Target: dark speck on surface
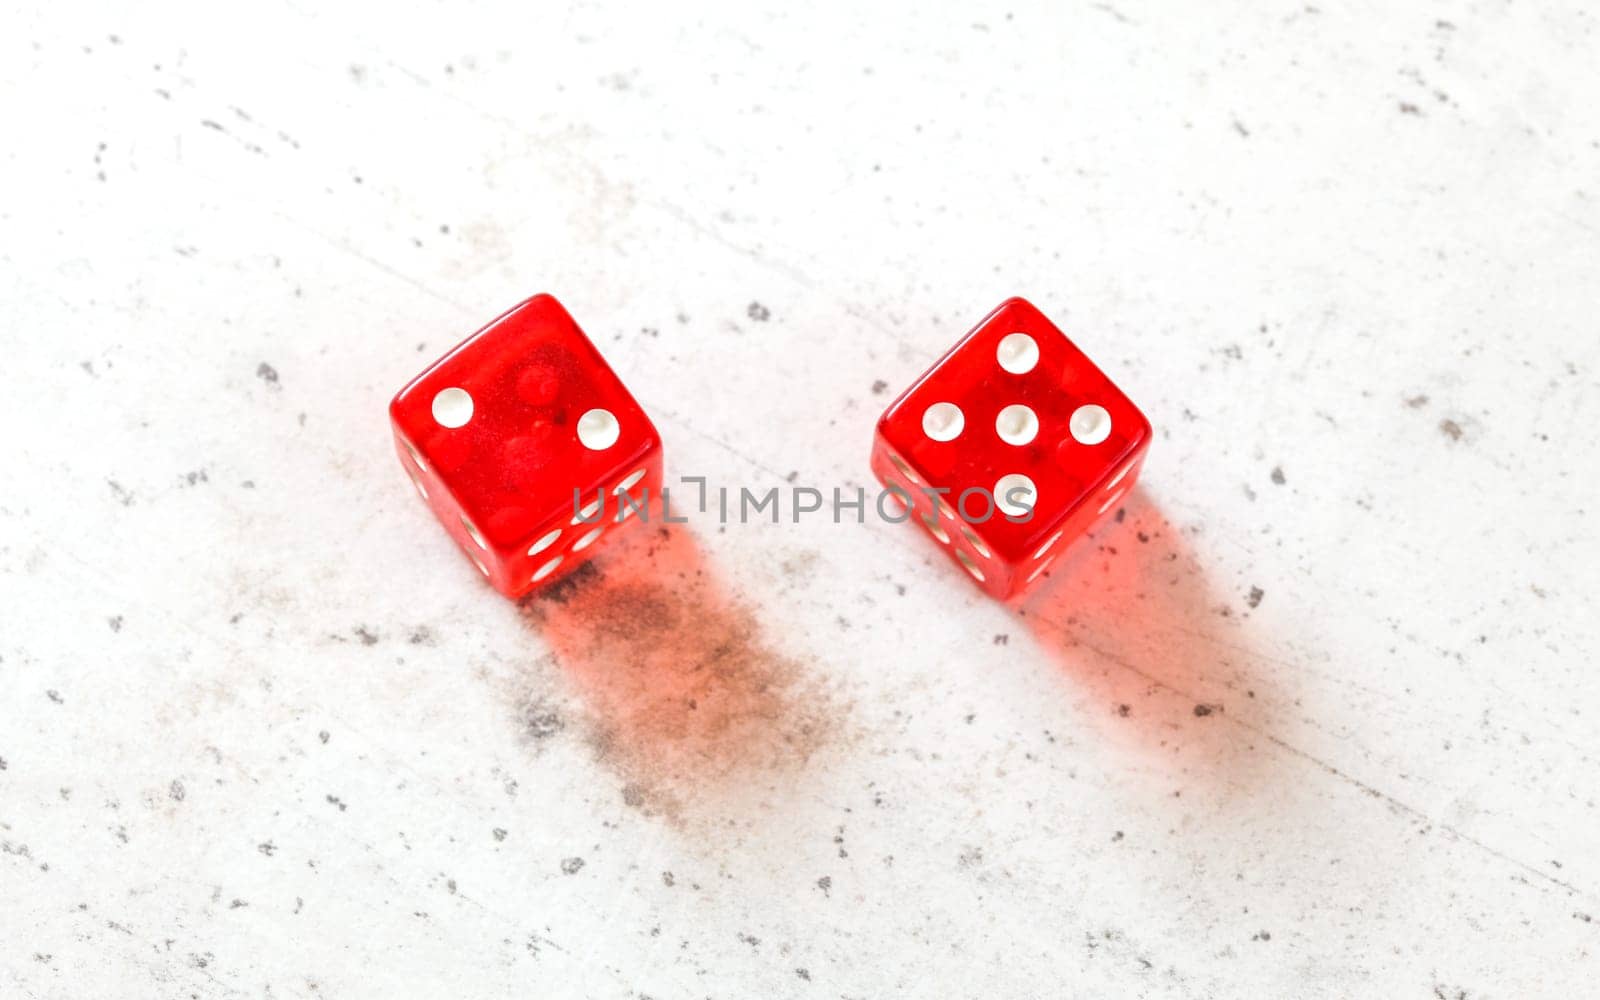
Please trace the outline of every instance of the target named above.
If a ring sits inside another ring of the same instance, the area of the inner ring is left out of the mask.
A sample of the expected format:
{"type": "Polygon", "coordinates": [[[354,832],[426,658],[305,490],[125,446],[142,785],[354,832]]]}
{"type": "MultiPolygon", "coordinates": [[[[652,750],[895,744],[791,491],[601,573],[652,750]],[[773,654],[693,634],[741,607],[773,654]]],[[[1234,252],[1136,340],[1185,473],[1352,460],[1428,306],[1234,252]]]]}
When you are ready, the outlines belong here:
{"type": "MultiPolygon", "coordinates": [[[[551,705],[542,699],[537,699],[527,704],[522,713],[522,727],[524,735],[534,741],[544,741],[562,732],[566,725],[564,717],[556,706],[551,705]]],[[[624,788],[624,801],[628,799],[628,789],[624,788]]]]}
{"type": "Polygon", "coordinates": [[[1283,485],[1287,481],[1281,466],[1275,466],[1272,470],[1270,476],[1272,482],[1277,485],[1283,485]]]}
{"type": "Polygon", "coordinates": [[[492,835],[497,842],[502,842],[506,839],[508,831],[503,828],[494,828],[492,831],[492,835]]]}
{"type": "Polygon", "coordinates": [[[752,301],[747,308],[747,314],[750,319],[759,322],[764,322],[769,320],[771,315],[770,310],[758,301],[752,301]]]}
{"type": "Polygon", "coordinates": [[[1405,399],[1405,404],[1408,408],[1415,409],[1419,409],[1425,407],[1429,402],[1429,397],[1425,394],[1419,394],[1405,399]]]}
{"type": "Polygon", "coordinates": [[[809,972],[806,968],[800,967],[795,970],[797,976],[801,979],[807,981],[811,981],[811,976],[809,972]]]}
{"type": "Polygon", "coordinates": [[[331,737],[329,731],[325,730],[321,730],[318,734],[319,741],[324,745],[328,743],[331,737]]]}
{"type": "Polygon", "coordinates": [[[570,857],[562,861],[560,866],[563,873],[567,875],[571,875],[575,874],[585,866],[585,860],[580,857],[570,857]]]}
{"type": "Polygon", "coordinates": [[[270,385],[275,387],[279,385],[279,374],[273,366],[263,361],[258,366],[256,370],[256,375],[265,382],[270,385]]]}
{"type": "Polygon", "coordinates": [[[116,615],[108,618],[108,624],[113,632],[120,632],[122,628],[124,619],[122,615],[116,615]]]}
{"type": "Polygon", "coordinates": [[[1247,603],[1250,608],[1254,609],[1258,607],[1264,597],[1264,591],[1259,586],[1252,586],[1247,598],[1247,603]]]}
{"type": "Polygon", "coordinates": [[[1220,710],[1220,706],[1215,706],[1201,703],[1194,706],[1193,712],[1196,717],[1207,717],[1220,710]]]}
{"type": "Polygon", "coordinates": [[[585,582],[599,577],[601,571],[591,562],[580,566],[569,574],[543,590],[523,599],[525,603],[532,600],[541,600],[564,605],[581,589],[585,582]]]}
{"type": "Polygon", "coordinates": [[[880,395],[888,389],[888,384],[885,380],[879,379],[874,381],[871,387],[871,392],[875,395],[880,395]]]}
{"type": "Polygon", "coordinates": [[[56,689],[50,689],[45,692],[49,700],[57,704],[63,704],[64,700],[61,694],[56,689]]]}
{"type": "Polygon", "coordinates": [[[1439,426],[1440,433],[1453,441],[1460,441],[1463,436],[1463,429],[1460,424],[1453,420],[1447,418],[1440,421],[1439,426]]]}
{"type": "Polygon", "coordinates": [[[369,646],[377,644],[380,636],[369,630],[365,625],[355,627],[352,631],[359,639],[362,645],[369,646]]]}
{"type": "Polygon", "coordinates": [[[818,878],[815,884],[824,894],[825,896],[830,894],[832,881],[830,876],[823,876],[818,878]]]}

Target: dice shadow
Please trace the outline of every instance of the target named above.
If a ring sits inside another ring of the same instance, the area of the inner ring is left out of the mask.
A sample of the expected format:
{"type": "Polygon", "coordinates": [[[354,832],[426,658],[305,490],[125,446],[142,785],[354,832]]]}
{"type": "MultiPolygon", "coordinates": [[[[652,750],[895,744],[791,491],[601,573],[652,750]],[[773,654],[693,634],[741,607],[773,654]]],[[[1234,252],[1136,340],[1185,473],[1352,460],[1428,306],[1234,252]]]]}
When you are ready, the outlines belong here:
{"type": "Polygon", "coordinates": [[[1193,551],[1182,527],[1166,515],[1144,489],[1136,486],[1114,517],[1055,560],[1043,584],[1009,605],[1039,645],[1056,661],[1075,693],[1087,693],[1106,712],[1105,732],[1124,733],[1131,748],[1161,759],[1186,779],[1234,784],[1261,783],[1272,754],[1255,752],[1259,744],[1270,742],[1275,707],[1293,702],[1274,688],[1283,673],[1267,651],[1250,603],[1261,595],[1220,591],[1193,551]]]}
{"type": "Polygon", "coordinates": [[[524,598],[519,605],[525,624],[545,642],[575,693],[587,718],[588,741],[598,760],[620,777],[623,802],[640,811],[676,823],[724,815],[762,789],[801,770],[839,735],[842,714],[812,666],[774,646],[764,635],[756,612],[733,595],[687,525],[654,522],[636,526],[592,560],[553,585],[524,598]]]}

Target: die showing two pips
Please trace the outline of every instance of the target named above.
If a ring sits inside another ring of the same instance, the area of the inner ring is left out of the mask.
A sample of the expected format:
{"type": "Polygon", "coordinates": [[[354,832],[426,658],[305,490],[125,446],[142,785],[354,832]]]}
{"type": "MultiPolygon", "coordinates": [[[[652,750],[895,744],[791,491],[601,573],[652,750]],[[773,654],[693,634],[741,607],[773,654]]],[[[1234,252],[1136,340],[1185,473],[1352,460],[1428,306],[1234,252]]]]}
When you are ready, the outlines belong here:
{"type": "MultiPolygon", "coordinates": [[[[661,439],[647,415],[565,309],[550,295],[538,295],[516,306],[468,338],[418,375],[389,404],[398,457],[425,502],[495,589],[513,598],[558,579],[587,560],[661,489],[663,466],[661,439]],[[575,512],[574,489],[583,501],[575,512]]],[[[878,480],[904,498],[910,516],[987,592],[1003,600],[1036,585],[1062,550],[1110,513],[1132,485],[1152,438],[1150,423],[1116,386],[1036,308],[1019,297],[1000,305],[888,407],[877,424],[870,463],[878,480]]]]}

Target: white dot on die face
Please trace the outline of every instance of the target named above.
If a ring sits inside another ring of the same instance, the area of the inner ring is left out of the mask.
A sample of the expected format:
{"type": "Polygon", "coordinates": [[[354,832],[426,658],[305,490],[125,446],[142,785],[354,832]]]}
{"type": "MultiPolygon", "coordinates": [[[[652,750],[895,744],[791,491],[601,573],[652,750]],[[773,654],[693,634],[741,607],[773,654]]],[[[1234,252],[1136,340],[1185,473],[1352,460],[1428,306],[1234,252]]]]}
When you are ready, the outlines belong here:
{"type": "Polygon", "coordinates": [[[619,494],[629,489],[642,479],[646,473],[646,468],[640,468],[631,473],[614,488],[613,492],[619,494]]]}
{"type": "Polygon", "coordinates": [[[1032,370],[1039,360],[1039,351],[1036,341],[1025,333],[1011,333],[1002,338],[997,348],[997,361],[1004,370],[1013,374],[1024,374],[1032,370]]]}
{"type": "Polygon", "coordinates": [[[463,515],[458,515],[465,530],[471,539],[479,548],[487,550],[488,546],[486,542],[473,524],[463,515]]]}
{"type": "Polygon", "coordinates": [[[969,526],[963,526],[961,530],[966,539],[980,555],[986,558],[991,557],[992,553],[980,537],[969,526]]]}
{"type": "Polygon", "coordinates": [[[610,411],[600,408],[596,408],[587,411],[580,417],[577,426],[577,434],[581,443],[590,450],[603,450],[616,443],[620,435],[620,426],[616,418],[610,411]]]}
{"type": "Polygon", "coordinates": [[[1024,583],[1031,583],[1047,569],[1054,562],[1054,557],[1039,564],[1030,574],[1026,579],[1024,583]]]}
{"type": "Polygon", "coordinates": [[[579,513],[570,521],[573,526],[582,523],[592,523],[599,513],[603,503],[603,499],[598,499],[580,509],[579,513]]]}
{"type": "Polygon", "coordinates": [[[408,441],[402,439],[402,443],[419,470],[427,470],[427,464],[415,447],[408,441]]]}
{"type": "Polygon", "coordinates": [[[1061,537],[1065,529],[1055,532],[1034,554],[1032,558],[1037,559],[1045,555],[1046,552],[1050,550],[1061,537]]]}
{"type": "Polygon", "coordinates": [[[1026,445],[1036,437],[1039,427],[1039,421],[1034,411],[1028,406],[1021,404],[1013,404],[1005,407],[1000,411],[996,419],[996,432],[1004,442],[1013,445],[1026,445]]]}
{"type": "Polygon", "coordinates": [[[1125,478],[1133,468],[1136,462],[1129,462],[1123,467],[1113,479],[1108,482],[1104,489],[1109,490],[1113,488],[1125,478]]]}
{"type": "Polygon", "coordinates": [[[891,462],[905,477],[913,483],[919,483],[920,481],[916,475],[906,463],[897,455],[890,453],[889,456],[891,462]]]}
{"type": "Polygon", "coordinates": [[[544,564],[537,569],[531,578],[534,583],[545,578],[555,571],[562,561],[563,557],[558,556],[544,564]]]}
{"type": "Polygon", "coordinates": [[[581,551],[595,542],[604,531],[603,526],[592,530],[579,539],[572,547],[573,552],[581,551]]]}
{"type": "Polygon", "coordinates": [[[949,536],[938,522],[924,513],[919,515],[923,524],[926,528],[936,539],[942,543],[948,544],[950,540],[949,536]]]}
{"type": "Polygon", "coordinates": [[[1037,494],[1035,485],[1029,477],[1019,473],[1003,475],[995,484],[993,493],[996,506],[1009,516],[1025,516],[1037,503],[1037,494]]]}
{"type": "Polygon", "coordinates": [[[1102,504],[1097,513],[1104,513],[1119,500],[1124,494],[1125,490],[1118,490],[1102,504]]]}
{"type": "Polygon", "coordinates": [[[1088,404],[1075,409],[1069,420],[1069,429],[1074,439],[1084,445],[1096,445],[1106,440],[1111,431],[1111,417],[1106,409],[1096,404],[1088,404]]]}
{"type": "Polygon", "coordinates": [[[447,428],[458,428],[468,424],[473,414],[474,404],[471,396],[466,390],[456,387],[442,389],[432,400],[431,411],[435,421],[447,428]]]}
{"type": "Polygon", "coordinates": [[[530,556],[534,555],[548,548],[556,542],[560,537],[563,530],[558,528],[549,532],[535,541],[526,552],[530,556]]]}
{"type": "Polygon", "coordinates": [[[958,549],[956,554],[961,563],[974,578],[980,582],[984,581],[985,577],[982,571],[967,553],[963,550],[958,549]]]}
{"type": "Polygon", "coordinates": [[[953,440],[959,436],[964,426],[964,414],[958,406],[949,402],[939,402],[929,406],[923,414],[922,425],[925,435],[934,441],[945,442],[953,440]]]}

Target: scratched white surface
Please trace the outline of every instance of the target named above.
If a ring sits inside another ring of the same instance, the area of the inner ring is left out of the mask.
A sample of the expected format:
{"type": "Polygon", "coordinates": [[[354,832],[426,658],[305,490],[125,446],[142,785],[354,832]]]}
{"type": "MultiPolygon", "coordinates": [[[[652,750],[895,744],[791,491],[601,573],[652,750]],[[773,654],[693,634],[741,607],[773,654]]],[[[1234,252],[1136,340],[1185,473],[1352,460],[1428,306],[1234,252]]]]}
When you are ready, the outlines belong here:
{"type": "Polygon", "coordinates": [[[1600,408],[1600,23],[1580,3],[1228,4],[795,5],[253,5],[43,5],[0,13],[0,296],[4,303],[0,463],[0,997],[1575,997],[1600,974],[1600,575],[1596,525],[1600,408]],[[878,524],[723,525],[702,513],[673,533],[620,540],[564,599],[517,608],[491,592],[413,497],[386,440],[386,400],[425,363],[503,308],[539,289],[560,295],[660,423],[670,471],[734,487],[864,484],[871,422],[891,397],[1006,294],[1028,294],[1104,364],[1160,429],[1142,489],[1043,596],[1018,611],[988,602],[909,527],[878,524]]]}

